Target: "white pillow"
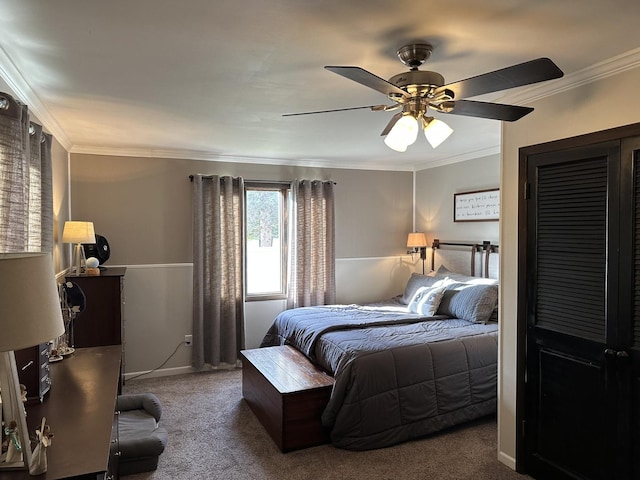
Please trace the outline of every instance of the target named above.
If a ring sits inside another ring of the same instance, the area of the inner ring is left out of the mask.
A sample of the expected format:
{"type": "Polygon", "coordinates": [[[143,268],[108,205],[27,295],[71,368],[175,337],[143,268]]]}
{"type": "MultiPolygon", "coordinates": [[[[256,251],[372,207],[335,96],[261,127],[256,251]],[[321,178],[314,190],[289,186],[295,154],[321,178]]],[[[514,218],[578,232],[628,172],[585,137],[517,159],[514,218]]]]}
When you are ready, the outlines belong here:
{"type": "Polygon", "coordinates": [[[435,315],[443,297],[446,286],[446,285],[442,285],[431,287],[421,287],[417,289],[408,306],[409,312],[418,313],[430,317],[435,315]]]}

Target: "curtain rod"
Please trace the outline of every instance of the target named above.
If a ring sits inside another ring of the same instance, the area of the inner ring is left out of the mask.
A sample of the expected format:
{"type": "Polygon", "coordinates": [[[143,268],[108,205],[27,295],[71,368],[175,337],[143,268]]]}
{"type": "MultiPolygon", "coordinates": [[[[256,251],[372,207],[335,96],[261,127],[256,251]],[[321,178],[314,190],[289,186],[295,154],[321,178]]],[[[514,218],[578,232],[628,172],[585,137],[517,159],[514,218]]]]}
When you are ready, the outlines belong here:
{"type": "MultiPolygon", "coordinates": [[[[271,181],[267,180],[244,180],[245,183],[252,183],[273,184],[277,184],[288,185],[292,182],[288,181],[281,181],[275,180],[271,181]]],[[[211,175],[203,175],[202,178],[205,179],[211,179],[215,176],[211,175]]],[[[192,174],[188,176],[191,182],[195,179],[195,175],[192,174]]]]}
{"type": "MultiPolygon", "coordinates": [[[[4,92],[0,92],[0,115],[6,115],[16,119],[20,118],[20,112],[24,106],[10,95],[4,92]]],[[[42,127],[41,125],[32,121],[29,121],[29,134],[33,136],[36,132],[34,125],[37,125],[38,127],[42,127]]],[[[42,137],[40,142],[44,142],[44,137],[42,137]]]]}
{"type": "Polygon", "coordinates": [[[0,92],[0,115],[5,115],[10,116],[14,118],[19,118],[21,110],[20,105],[12,96],[4,92],[0,92]]]}
{"type": "MultiPolygon", "coordinates": [[[[251,180],[245,179],[244,181],[245,183],[270,184],[275,184],[290,185],[293,181],[271,180],[251,180]]],[[[202,178],[205,179],[212,179],[214,175],[203,175],[202,178]]],[[[195,175],[192,174],[188,176],[191,182],[194,180],[195,175]]],[[[331,182],[335,185],[338,184],[334,181],[328,180],[327,181],[331,182]]]]}

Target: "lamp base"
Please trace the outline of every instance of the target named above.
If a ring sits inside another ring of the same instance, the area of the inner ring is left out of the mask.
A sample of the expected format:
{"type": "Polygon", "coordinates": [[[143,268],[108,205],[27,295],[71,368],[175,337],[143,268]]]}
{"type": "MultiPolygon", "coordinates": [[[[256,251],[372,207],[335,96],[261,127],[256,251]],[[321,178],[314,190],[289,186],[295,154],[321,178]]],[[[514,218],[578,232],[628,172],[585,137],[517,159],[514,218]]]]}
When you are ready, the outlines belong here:
{"type": "Polygon", "coordinates": [[[81,243],[76,243],[74,251],[74,259],[73,263],[75,272],[74,270],[75,275],[82,275],[82,264],[86,261],[83,248],[81,243]]]}
{"type": "Polygon", "coordinates": [[[10,446],[6,454],[0,461],[0,469],[16,469],[23,470],[28,469],[31,461],[31,448],[27,426],[24,407],[20,390],[14,352],[0,352],[0,388],[2,392],[2,416],[5,426],[4,435],[8,438],[10,446]]]}

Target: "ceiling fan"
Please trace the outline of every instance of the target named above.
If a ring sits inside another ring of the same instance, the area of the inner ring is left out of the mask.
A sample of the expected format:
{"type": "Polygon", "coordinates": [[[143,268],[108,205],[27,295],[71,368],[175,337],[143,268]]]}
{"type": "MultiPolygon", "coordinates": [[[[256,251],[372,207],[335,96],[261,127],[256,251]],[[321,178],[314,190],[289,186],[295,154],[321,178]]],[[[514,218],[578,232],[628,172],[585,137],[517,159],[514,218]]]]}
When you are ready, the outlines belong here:
{"type": "Polygon", "coordinates": [[[435,148],[454,131],[443,122],[427,114],[429,109],[438,112],[506,121],[516,121],[531,112],[534,108],[470,100],[466,98],[563,77],[563,72],[549,58],[540,58],[445,85],[443,76],[437,72],[417,70],[430,57],[434,47],[427,43],[403,45],[396,53],[401,61],[410,71],[395,75],[387,81],[359,67],[353,66],[325,66],[324,68],[386,95],[395,104],[387,105],[377,105],[288,114],[282,116],[293,116],[363,109],[378,111],[403,110],[394,115],[381,133],[390,148],[402,152],[416,140],[418,131],[422,128],[429,143],[435,148]]]}

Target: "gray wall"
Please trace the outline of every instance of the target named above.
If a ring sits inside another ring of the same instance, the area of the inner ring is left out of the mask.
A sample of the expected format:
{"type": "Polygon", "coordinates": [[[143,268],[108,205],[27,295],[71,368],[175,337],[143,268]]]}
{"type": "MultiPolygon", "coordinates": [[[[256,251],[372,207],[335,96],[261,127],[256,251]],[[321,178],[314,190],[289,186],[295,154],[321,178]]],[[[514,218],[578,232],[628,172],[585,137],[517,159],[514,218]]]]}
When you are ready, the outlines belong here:
{"type": "Polygon", "coordinates": [[[500,155],[493,155],[485,157],[419,171],[416,174],[416,230],[425,232],[429,243],[435,238],[452,241],[482,241],[487,240],[497,244],[499,236],[499,222],[495,221],[471,222],[453,222],[453,209],[454,193],[458,193],[495,188],[499,188],[500,170],[500,155]]]}
{"type": "Polygon", "coordinates": [[[52,146],[52,182],[53,186],[54,246],[53,255],[55,271],[61,273],[70,265],[71,259],[71,245],[62,243],[62,236],[65,221],[70,220],[70,196],[68,179],[69,177],[69,169],[68,152],[62,147],[58,141],[54,139],[52,146]]]}
{"type": "Polygon", "coordinates": [[[402,254],[407,232],[411,230],[413,200],[412,195],[412,172],[404,172],[327,169],[151,158],[140,158],[73,154],[71,158],[71,175],[72,209],[74,219],[94,221],[96,232],[107,238],[113,251],[109,264],[158,264],[191,262],[191,228],[190,183],[187,175],[197,173],[242,176],[248,180],[292,180],[297,178],[330,179],[336,181],[336,258],[375,257],[402,254]]]}

